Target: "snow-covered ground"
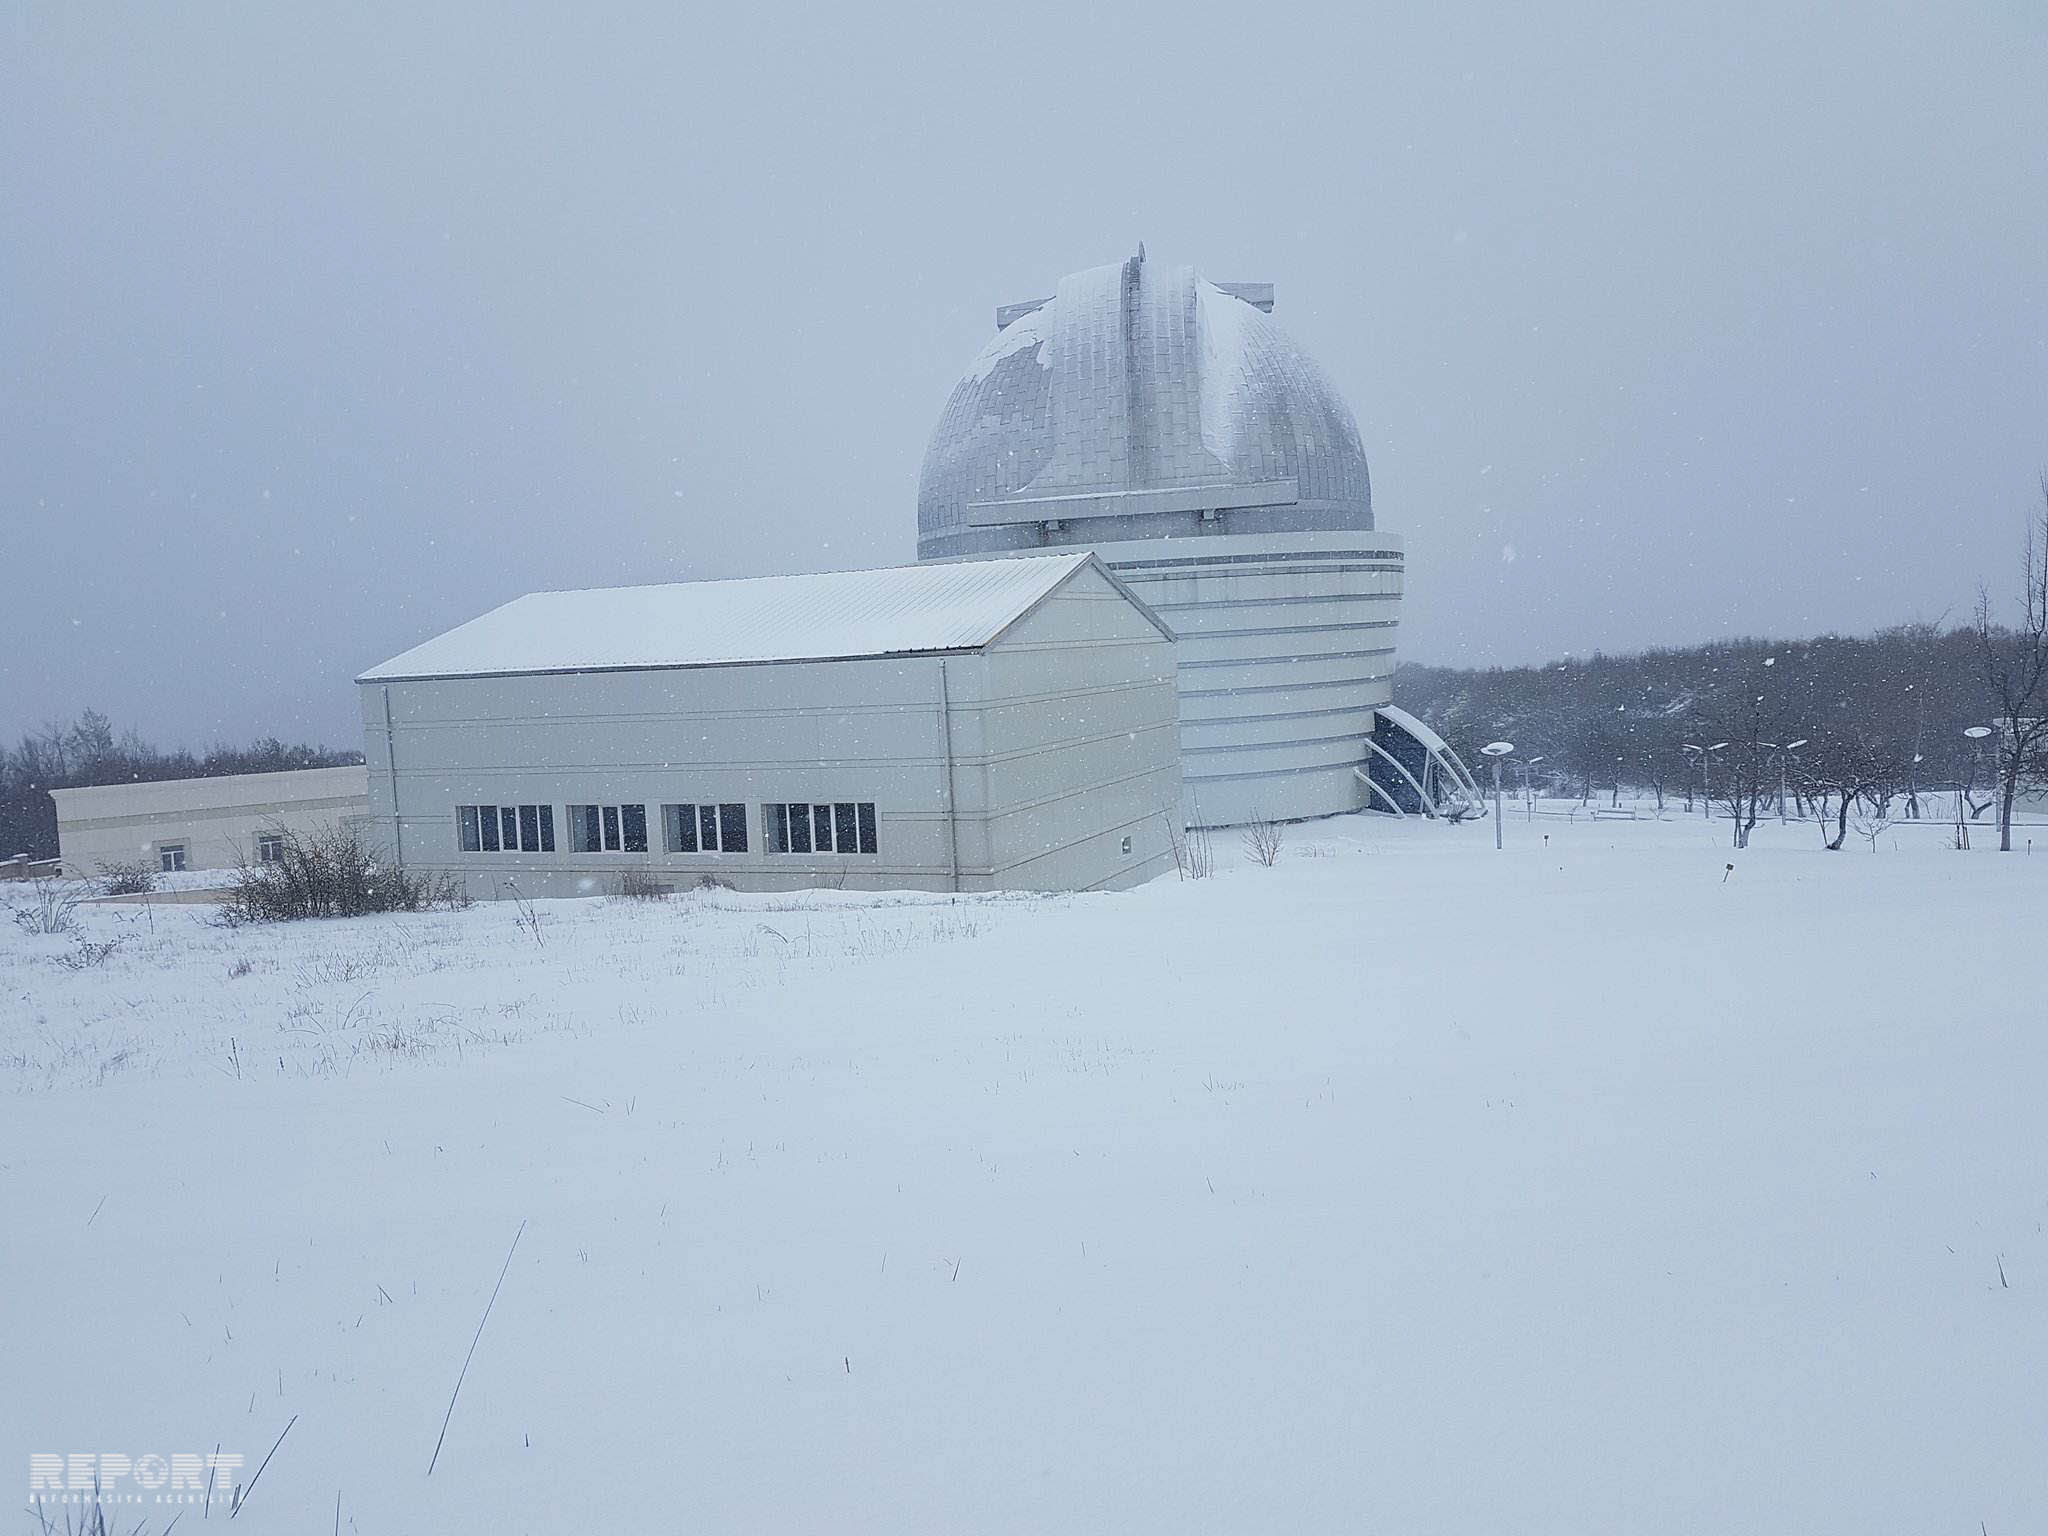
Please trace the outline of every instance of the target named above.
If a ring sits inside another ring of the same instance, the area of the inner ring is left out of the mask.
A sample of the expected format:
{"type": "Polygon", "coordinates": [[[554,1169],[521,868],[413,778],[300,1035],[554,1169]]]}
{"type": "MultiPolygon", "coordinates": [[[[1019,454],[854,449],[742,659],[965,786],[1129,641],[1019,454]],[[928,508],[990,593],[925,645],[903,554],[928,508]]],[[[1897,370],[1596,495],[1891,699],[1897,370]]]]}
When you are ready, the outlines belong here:
{"type": "MultiPolygon", "coordinates": [[[[1216,878],[1077,898],[738,897],[543,904],[538,943],[512,908],[225,932],[200,908],[90,907],[87,936],[124,941],[101,966],[62,967],[77,943],[0,928],[0,1303],[6,1319],[0,1470],[25,1498],[32,1453],[241,1454],[243,1483],[289,1424],[236,1529],[349,1530],[1796,1532],[2048,1531],[2048,1157],[2043,942],[2048,855],[1949,852],[1946,827],[1908,828],[1825,855],[1810,827],[1763,826],[1751,851],[1730,853],[1725,823],[1579,818],[1453,828],[1358,818],[1293,830],[1277,867],[1252,867],[1222,838],[1216,878]],[[426,1473],[457,1374],[523,1222],[431,1478],[426,1473]]],[[[114,1511],[161,1531],[177,1505],[114,1511]]]]}

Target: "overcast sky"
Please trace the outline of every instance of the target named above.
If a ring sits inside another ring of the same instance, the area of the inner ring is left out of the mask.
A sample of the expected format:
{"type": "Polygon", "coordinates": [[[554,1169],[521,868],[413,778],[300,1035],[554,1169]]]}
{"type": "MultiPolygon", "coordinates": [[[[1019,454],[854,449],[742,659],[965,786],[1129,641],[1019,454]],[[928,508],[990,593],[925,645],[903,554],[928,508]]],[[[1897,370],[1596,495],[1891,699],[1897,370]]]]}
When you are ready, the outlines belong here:
{"type": "Polygon", "coordinates": [[[1356,410],[1373,468],[1378,522],[1409,542],[1403,656],[1459,664],[1964,615],[1979,577],[2003,578],[2048,454],[2048,17],[2040,1],[1497,5],[828,7],[777,17],[750,7],[368,7],[85,5],[17,6],[0,39],[0,734],[96,705],[168,746],[269,733],[355,743],[354,673],[524,590],[894,563],[914,558],[916,476],[929,430],[1001,303],[1046,294],[1063,273],[1147,250],[1220,279],[1275,282],[1278,318],[1331,373],[1356,410]]]}

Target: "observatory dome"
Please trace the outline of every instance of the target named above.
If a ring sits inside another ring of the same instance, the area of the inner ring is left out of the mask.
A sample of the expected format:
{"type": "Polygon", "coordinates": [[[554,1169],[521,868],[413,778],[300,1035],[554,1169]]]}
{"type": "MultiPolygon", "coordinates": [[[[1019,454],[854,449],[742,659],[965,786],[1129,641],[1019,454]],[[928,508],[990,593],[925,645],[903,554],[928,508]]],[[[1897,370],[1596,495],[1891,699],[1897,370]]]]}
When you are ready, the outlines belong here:
{"type": "Polygon", "coordinates": [[[997,331],[953,390],[923,460],[918,509],[919,557],[927,562],[1087,547],[1173,631],[1184,812],[1192,825],[1223,826],[1369,809],[1437,814],[1478,794],[1470,775],[1435,734],[1391,704],[1404,567],[1403,540],[1376,525],[1366,459],[1354,417],[1326,375],[1274,322],[1271,284],[1209,283],[1188,267],[1148,262],[1142,246],[1132,259],[1068,275],[1049,297],[997,309],[997,331]]]}
{"type": "Polygon", "coordinates": [[[1271,284],[1211,284],[1189,267],[1147,261],[1141,248],[1130,260],[1068,275],[1050,297],[997,310],[998,330],[954,389],[930,441],[919,482],[919,554],[928,558],[1217,529],[1219,511],[1233,533],[1373,528],[1367,461],[1353,415],[1324,372],[1274,321],[1271,284]],[[1085,520],[1070,538],[1046,523],[1085,520]]]}

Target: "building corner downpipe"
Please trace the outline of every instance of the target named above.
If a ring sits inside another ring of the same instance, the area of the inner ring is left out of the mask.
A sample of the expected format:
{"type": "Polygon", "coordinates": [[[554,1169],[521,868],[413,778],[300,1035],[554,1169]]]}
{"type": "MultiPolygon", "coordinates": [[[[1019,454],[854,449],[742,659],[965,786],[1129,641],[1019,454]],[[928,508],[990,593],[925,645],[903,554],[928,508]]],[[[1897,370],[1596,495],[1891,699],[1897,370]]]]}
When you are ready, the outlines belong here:
{"type": "Polygon", "coordinates": [[[958,838],[957,797],[955,783],[955,753],[947,660],[942,656],[938,661],[941,717],[945,753],[947,830],[951,891],[956,894],[961,891],[961,879],[958,838]]]}
{"type": "Polygon", "coordinates": [[[390,684],[383,684],[381,690],[387,753],[387,780],[391,797],[393,833],[393,857],[396,865],[403,870],[402,822],[399,805],[395,755],[395,730],[393,720],[390,684]]]}

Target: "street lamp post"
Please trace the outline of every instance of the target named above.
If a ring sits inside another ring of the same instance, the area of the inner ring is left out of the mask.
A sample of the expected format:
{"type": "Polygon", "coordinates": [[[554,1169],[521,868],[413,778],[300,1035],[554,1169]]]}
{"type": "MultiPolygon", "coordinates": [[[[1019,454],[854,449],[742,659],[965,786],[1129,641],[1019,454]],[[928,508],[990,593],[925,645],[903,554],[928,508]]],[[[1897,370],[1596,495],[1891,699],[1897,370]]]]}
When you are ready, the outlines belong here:
{"type": "Polygon", "coordinates": [[[1965,800],[1969,789],[1973,788],[1978,759],[1979,744],[1994,733],[1989,727],[1978,725],[1963,729],[1962,735],[1970,741],[1969,776],[1967,784],[1959,785],[1956,800],[1958,850],[1967,850],[1969,846],[1968,824],[1965,815],[1965,800]]]}
{"type": "Polygon", "coordinates": [[[1683,750],[1698,754],[1702,775],[1702,815],[1704,819],[1711,819],[1711,799],[1709,765],[1710,754],[1724,749],[1730,744],[1726,741],[1706,746],[1682,742],[1683,750]]]}
{"type": "Polygon", "coordinates": [[[1540,754],[1520,761],[1524,779],[1525,803],[1525,821],[1533,824],[1533,795],[1532,772],[1534,766],[1545,760],[1545,756],[1540,754]]]}
{"type": "Polygon", "coordinates": [[[1481,748],[1481,753],[1492,760],[1492,779],[1497,852],[1503,847],[1501,777],[1500,760],[1514,751],[1513,743],[1504,741],[1494,741],[1481,748]]]}

